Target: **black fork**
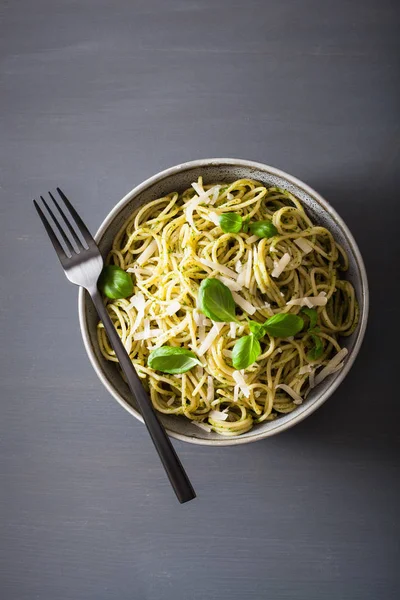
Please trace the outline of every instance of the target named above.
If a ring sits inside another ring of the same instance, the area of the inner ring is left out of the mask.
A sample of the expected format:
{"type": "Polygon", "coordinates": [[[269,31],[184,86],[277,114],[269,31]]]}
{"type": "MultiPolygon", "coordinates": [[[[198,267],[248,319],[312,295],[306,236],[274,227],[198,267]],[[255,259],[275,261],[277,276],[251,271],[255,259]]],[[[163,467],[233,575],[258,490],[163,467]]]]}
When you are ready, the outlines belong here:
{"type": "Polygon", "coordinates": [[[127,379],[129,387],[138,404],[141,414],[179,501],[183,503],[193,499],[196,495],[183,467],[163,426],[160,421],[113,324],[105,307],[97,287],[97,282],[103,267],[103,259],[95,241],[80,217],[63,192],[57,188],[62,204],[49,191],[50,204],[41,195],[41,200],[51,220],[47,216],[36,200],[32,201],[44,225],[67,277],[72,283],[84,287],[90,295],[123,371],[127,379]],[[65,212],[67,207],[70,216],[65,212]]]}

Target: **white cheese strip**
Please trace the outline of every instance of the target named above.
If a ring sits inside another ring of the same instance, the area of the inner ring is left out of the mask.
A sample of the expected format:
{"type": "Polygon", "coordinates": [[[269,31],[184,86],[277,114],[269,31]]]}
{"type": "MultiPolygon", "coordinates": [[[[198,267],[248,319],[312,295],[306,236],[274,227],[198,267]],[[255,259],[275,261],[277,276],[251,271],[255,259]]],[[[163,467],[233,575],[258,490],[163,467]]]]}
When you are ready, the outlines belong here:
{"type": "Polygon", "coordinates": [[[232,322],[230,324],[230,329],[229,334],[230,338],[235,339],[236,337],[236,327],[237,329],[236,323],[232,322]]]}
{"type": "Polygon", "coordinates": [[[335,372],[336,367],[338,367],[342,360],[348,353],[347,348],[342,348],[315,377],[315,381],[314,385],[316,386],[320,384],[323,380],[331,374],[335,372]]]}
{"type": "Polygon", "coordinates": [[[238,273],[240,273],[242,270],[243,269],[242,264],[240,260],[237,260],[235,264],[235,271],[238,273]]]}
{"type": "Polygon", "coordinates": [[[214,270],[218,271],[222,274],[227,276],[235,280],[236,280],[238,276],[236,272],[221,264],[211,261],[207,259],[200,258],[199,261],[202,264],[214,270]]]}
{"type": "Polygon", "coordinates": [[[213,378],[212,376],[208,376],[207,379],[207,401],[210,402],[214,399],[214,387],[213,378]]]}
{"type": "Polygon", "coordinates": [[[233,401],[236,402],[238,401],[239,390],[239,386],[237,383],[234,387],[233,401]]]}
{"type": "Polygon", "coordinates": [[[327,302],[326,292],[321,292],[316,296],[306,297],[289,300],[286,304],[290,306],[294,305],[299,306],[306,306],[312,308],[318,306],[326,306],[327,302]]]}
{"type": "Polygon", "coordinates": [[[224,356],[228,358],[232,358],[232,351],[230,350],[224,349],[222,353],[223,355],[224,356]]]}
{"type": "Polygon", "coordinates": [[[144,331],[136,333],[133,337],[134,341],[144,340],[151,339],[158,336],[164,332],[160,329],[149,329],[144,331]]]}
{"type": "Polygon", "coordinates": [[[134,308],[138,311],[134,323],[132,327],[131,333],[133,333],[137,330],[141,323],[143,319],[146,305],[146,301],[143,293],[139,292],[135,295],[130,298],[130,303],[126,309],[134,308]]]}
{"type": "Polygon", "coordinates": [[[225,421],[228,417],[228,413],[214,410],[213,410],[208,414],[208,418],[211,418],[212,420],[219,421],[225,421]]]}
{"type": "Polygon", "coordinates": [[[243,267],[239,274],[237,278],[237,282],[239,286],[240,285],[241,288],[245,286],[246,277],[247,271],[247,262],[243,267]]]}
{"type": "Polygon", "coordinates": [[[127,353],[129,355],[131,351],[132,347],[132,336],[130,333],[126,339],[124,343],[124,346],[127,353]]]}
{"type": "Polygon", "coordinates": [[[251,277],[253,261],[253,253],[251,249],[249,251],[249,255],[246,267],[246,272],[245,287],[250,288],[251,277]]]}
{"type": "Polygon", "coordinates": [[[194,309],[193,312],[193,318],[196,325],[198,326],[202,324],[204,315],[203,315],[196,309],[194,309]]]}
{"type": "Polygon", "coordinates": [[[234,195],[230,192],[227,193],[227,198],[228,200],[232,200],[234,199],[234,195]]]}
{"type": "Polygon", "coordinates": [[[201,429],[210,433],[212,430],[213,429],[209,426],[203,423],[195,421],[191,421],[191,423],[201,429]]]}
{"type": "Polygon", "coordinates": [[[216,212],[212,211],[207,214],[206,216],[207,220],[211,221],[212,222],[217,226],[219,226],[219,216],[216,212]]]}
{"type": "Polygon", "coordinates": [[[301,396],[294,391],[291,387],[285,384],[280,384],[275,387],[275,389],[283,389],[286,393],[292,397],[293,401],[293,403],[298,405],[302,404],[303,400],[301,396]]]}
{"type": "Polygon", "coordinates": [[[172,301],[168,306],[166,310],[166,314],[169,316],[171,316],[175,314],[179,311],[181,307],[181,303],[179,301],[175,300],[176,301],[172,301]]]}
{"type": "Polygon", "coordinates": [[[158,248],[156,240],[153,240],[142,253],[141,253],[136,261],[136,264],[141,265],[147,261],[148,259],[154,255],[158,248]]]}
{"type": "Polygon", "coordinates": [[[218,198],[221,186],[219,185],[215,185],[217,186],[213,186],[212,191],[211,204],[215,204],[218,198]]]}
{"type": "Polygon", "coordinates": [[[289,254],[285,253],[278,261],[274,261],[274,268],[271,274],[272,277],[277,278],[279,277],[289,263],[291,259],[289,254]]]}
{"type": "Polygon", "coordinates": [[[197,366],[196,369],[196,375],[198,379],[201,379],[203,377],[204,373],[204,368],[201,366],[197,366]]]}
{"type": "Polygon", "coordinates": [[[233,300],[234,298],[235,303],[239,306],[246,312],[251,315],[255,313],[257,309],[249,302],[240,296],[236,292],[232,292],[233,300]]]}
{"type": "Polygon", "coordinates": [[[301,238],[298,238],[294,239],[294,243],[305,253],[303,254],[307,254],[313,251],[313,248],[305,238],[299,237],[301,238]]]}
{"type": "Polygon", "coordinates": [[[313,371],[313,367],[311,365],[308,365],[301,367],[298,372],[299,375],[301,375],[305,374],[310,373],[313,371]]]}
{"type": "Polygon", "coordinates": [[[310,390],[315,387],[315,370],[312,370],[309,377],[310,390]]]}
{"type": "Polygon", "coordinates": [[[167,405],[170,406],[175,402],[176,396],[177,395],[173,395],[167,402],[167,405]]]}
{"type": "Polygon", "coordinates": [[[250,390],[248,386],[247,385],[242,373],[239,371],[233,371],[232,376],[238,386],[247,399],[250,395],[250,390]]]}
{"type": "Polygon", "coordinates": [[[195,182],[191,184],[197,195],[198,195],[199,203],[203,203],[207,204],[209,203],[214,204],[218,197],[219,190],[220,186],[214,186],[208,190],[206,192],[201,185],[195,182]]]}
{"type": "Polygon", "coordinates": [[[247,238],[246,243],[248,244],[252,244],[256,242],[259,238],[257,235],[254,235],[247,238]]]}
{"type": "Polygon", "coordinates": [[[193,214],[194,210],[198,205],[200,203],[200,199],[198,198],[193,198],[187,205],[184,211],[186,219],[186,220],[191,226],[191,227],[195,228],[195,224],[193,218],[193,214]]]}
{"type": "Polygon", "coordinates": [[[145,305],[146,301],[144,296],[142,292],[138,292],[137,294],[133,295],[130,299],[130,303],[127,307],[127,310],[131,310],[129,309],[134,308],[138,311],[142,309],[144,310],[145,305]]]}
{"type": "Polygon", "coordinates": [[[219,278],[221,282],[225,285],[232,291],[240,291],[243,287],[238,283],[230,278],[222,276],[219,277],[219,278]]]}
{"type": "Polygon", "coordinates": [[[196,352],[198,356],[203,356],[207,351],[210,347],[218,335],[220,331],[225,323],[214,323],[213,326],[204,339],[199,347],[196,352]]]}

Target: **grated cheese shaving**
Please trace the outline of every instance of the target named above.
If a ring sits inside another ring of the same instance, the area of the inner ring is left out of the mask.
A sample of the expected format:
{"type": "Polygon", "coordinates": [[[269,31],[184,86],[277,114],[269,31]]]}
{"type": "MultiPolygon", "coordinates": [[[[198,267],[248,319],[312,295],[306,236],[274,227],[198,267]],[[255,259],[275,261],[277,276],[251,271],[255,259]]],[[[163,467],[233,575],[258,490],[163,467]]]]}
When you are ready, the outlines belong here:
{"type": "MultiPolygon", "coordinates": [[[[334,373],[336,369],[342,361],[342,360],[348,353],[347,348],[342,348],[328,363],[320,372],[316,375],[314,385],[315,386],[319,385],[325,378],[334,373]]],[[[343,362],[342,365],[343,367],[343,362]]]]}
{"type": "Polygon", "coordinates": [[[230,338],[235,339],[236,337],[236,323],[232,322],[230,324],[230,330],[229,334],[230,338]]]}
{"type": "Polygon", "coordinates": [[[232,291],[240,291],[243,287],[240,285],[235,281],[227,277],[221,276],[219,276],[220,281],[225,285],[232,291]]]}
{"type": "Polygon", "coordinates": [[[143,319],[146,305],[146,301],[143,293],[140,292],[130,298],[131,301],[127,308],[128,309],[135,308],[137,312],[136,318],[134,323],[132,327],[131,333],[133,333],[137,330],[141,323],[143,319]]]}
{"type": "Polygon", "coordinates": [[[236,272],[221,264],[211,261],[207,259],[200,258],[199,261],[202,264],[209,267],[210,268],[230,277],[235,280],[236,280],[238,276],[236,272]]]}
{"type": "Polygon", "coordinates": [[[308,308],[312,308],[318,306],[326,306],[327,302],[326,292],[321,292],[316,296],[304,297],[290,300],[286,304],[290,306],[294,305],[299,306],[307,306],[308,308]]]}
{"type": "Polygon", "coordinates": [[[236,292],[232,292],[232,297],[233,295],[234,300],[243,310],[251,315],[255,313],[257,309],[249,302],[240,296],[236,292]]]}
{"type": "Polygon", "coordinates": [[[198,356],[204,355],[210,347],[218,335],[220,331],[225,324],[226,323],[214,323],[211,329],[205,337],[200,346],[196,351],[198,356]]]}
{"type": "Polygon", "coordinates": [[[289,254],[285,253],[278,261],[274,261],[274,268],[271,274],[272,277],[277,278],[279,277],[289,263],[291,259],[289,254]]]}
{"type": "Polygon", "coordinates": [[[219,216],[216,212],[212,211],[210,211],[207,216],[207,219],[214,223],[217,226],[219,226],[219,216]]]}
{"type": "Polygon", "coordinates": [[[249,256],[246,267],[246,272],[245,287],[250,288],[251,277],[252,269],[252,262],[253,253],[251,249],[249,251],[249,256]]]}
{"type": "Polygon", "coordinates": [[[133,337],[134,341],[144,340],[151,339],[163,333],[163,331],[162,330],[157,328],[158,329],[145,329],[144,331],[136,333],[133,337]]]}
{"type": "Polygon", "coordinates": [[[176,301],[172,301],[167,308],[166,313],[169,316],[171,316],[175,314],[179,311],[181,307],[181,303],[179,301],[175,300],[176,301]]]}
{"type": "Polygon", "coordinates": [[[170,406],[173,404],[174,404],[176,397],[175,393],[167,402],[167,405],[170,406]]]}
{"type": "Polygon", "coordinates": [[[239,386],[237,383],[234,387],[233,400],[233,402],[237,402],[238,401],[239,391],[239,386]]]}
{"type": "Polygon", "coordinates": [[[301,237],[300,238],[294,239],[294,243],[305,253],[303,254],[307,254],[313,251],[313,248],[307,240],[301,237]]]}
{"type": "Polygon", "coordinates": [[[208,418],[210,418],[217,421],[225,421],[228,417],[228,413],[214,410],[211,410],[209,414],[208,413],[208,418]]]}
{"type": "Polygon", "coordinates": [[[246,243],[248,244],[252,244],[256,242],[259,238],[257,235],[254,235],[247,238],[246,243]]]}
{"type": "Polygon", "coordinates": [[[209,426],[201,422],[195,421],[191,421],[191,423],[201,429],[210,433],[212,430],[213,429],[209,426]]]}
{"type": "Polygon", "coordinates": [[[305,374],[310,373],[313,371],[313,367],[311,365],[308,365],[301,367],[298,372],[299,375],[301,375],[305,374]]]}
{"type": "Polygon", "coordinates": [[[235,264],[235,269],[237,273],[240,273],[242,270],[243,269],[242,264],[240,260],[237,260],[235,264]]]}
{"type": "Polygon", "coordinates": [[[275,389],[282,389],[293,398],[293,403],[298,405],[302,404],[303,400],[301,396],[294,391],[291,387],[285,384],[280,384],[275,387],[275,389]]]}
{"type": "Polygon", "coordinates": [[[247,399],[250,395],[250,390],[241,372],[236,370],[237,371],[233,371],[232,376],[235,381],[237,385],[247,399]]]}
{"type": "Polygon", "coordinates": [[[158,248],[156,240],[153,240],[147,247],[139,256],[136,261],[136,264],[141,265],[145,262],[152,256],[153,256],[158,248]]]}

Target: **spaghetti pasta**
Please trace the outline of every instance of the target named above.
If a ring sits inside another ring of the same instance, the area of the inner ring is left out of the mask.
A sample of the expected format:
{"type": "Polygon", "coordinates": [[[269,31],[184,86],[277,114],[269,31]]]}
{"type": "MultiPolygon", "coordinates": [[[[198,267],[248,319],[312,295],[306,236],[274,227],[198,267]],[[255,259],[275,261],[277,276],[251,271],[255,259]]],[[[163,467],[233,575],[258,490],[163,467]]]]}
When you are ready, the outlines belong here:
{"type": "MultiPolygon", "coordinates": [[[[132,298],[105,301],[111,318],[139,375],[148,389],[154,406],[161,413],[179,415],[222,435],[239,435],[249,430],[256,424],[295,410],[308,393],[321,372],[341,349],[339,338],[352,334],[357,324],[358,308],[353,285],[340,276],[348,267],[347,254],[327,229],[313,223],[296,197],[287,191],[276,187],[266,187],[257,181],[242,179],[231,183],[205,184],[200,179],[181,194],[174,192],[138,208],[117,234],[107,260],[131,274],[135,286],[132,298]],[[305,316],[303,306],[316,311],[316,324],[312,330],[305,328],[292,338],[278,338],[267,334],[260,340],[261,354],[255,362],[243,371],[236,371],[232,363],[232,349],[239,338],[249,334],[249,318],[261,324],[277,313],[288,313],[305,316]],[[199,311],[197,299],[200,283],[207,278],[217,278],[231,290],[237,307],[235,323],[214,323],[199,311]],[[184,373],[171,375],[150,369],[147,362],[150,352],[164,345],[188,348],[197,355],[202,364],[184,373]],[[239,214],[245,222],[270,220],[277,232],[271,237],[260,237],[244,230],[225,234],[219,226],[219,216],[231,212],[239,214]],[[317,336],[320,350],[318,358],[310,352],[317,336]]],[[[102,354],[108,360],[117,362],[103,326],[98,323],[98,340],[102,354]]]]}

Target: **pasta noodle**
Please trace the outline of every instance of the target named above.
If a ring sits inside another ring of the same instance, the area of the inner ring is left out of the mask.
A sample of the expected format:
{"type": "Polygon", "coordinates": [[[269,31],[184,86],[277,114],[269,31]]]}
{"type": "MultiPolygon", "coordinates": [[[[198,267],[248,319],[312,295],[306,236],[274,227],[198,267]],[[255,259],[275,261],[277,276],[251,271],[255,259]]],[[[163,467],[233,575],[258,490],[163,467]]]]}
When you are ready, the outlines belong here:
{"type": "MultiPolygon", "coordinates": [[[[182,194],[174,192],[138,208],[115,237],[107,263],[117,265],[132,274],[134,285],[133,298],[105,300],[110,316],[140,377],[149,391],[153,405],[160,413],[180,415],[210,431],[225,435],[238,435],[250,430],[254,424],[272,420],[295,409],[307,395],[321,369],[329,374],[331,360],[341,349],[340,336],[350,336],[357,324],[358,308],[353,285],[340,276],[348,267],[347,254],[328,230],[312,222],[298,199],[288,191],[275,187],[266,187],[257,181],[242,179],[229,184],[224,183],[204,185],[201,178],[182,194]],[[290,313],[302,316],[303,306],[317,310],[318,336],[323,345],[323,352],[315,361],[306,356],[313,344],[312,333],[305,328],[293,338],[276,338],[267,334],[260,340],[261,354],[255,363],[243,371],[235,371],[232,365],[232,350],[239,337],[249,334],[248,317],[261,324],[276,313],[290,313]],[[198,310],[197,300],[200,283],[210,277],[219,279],[231,290],[237,306],[237,323],[214,323],[198,310]],[[151,369],[147,364],[149,352],[164,345],[185,347],[197,354],[202,364],[184,373],[173,375],[151,369]],[[250,232],[224,233],[218,225],[219,215],[232,212],[254,221],[270,219],[279,233],[270,238],[260,238],[250,232]]],[[[102,354],[107,360],[118,362],[100,322],[97,336],[102,354]]]]}

